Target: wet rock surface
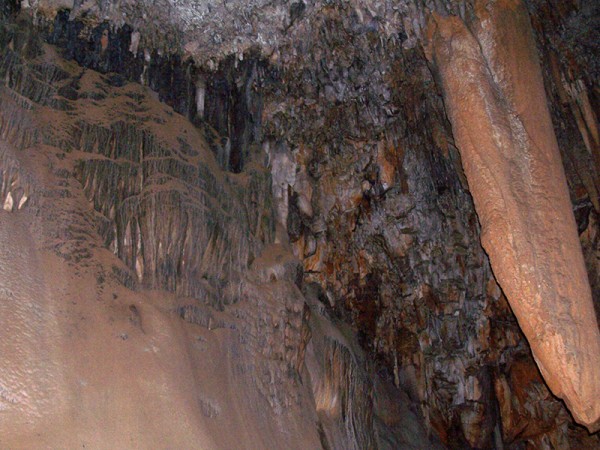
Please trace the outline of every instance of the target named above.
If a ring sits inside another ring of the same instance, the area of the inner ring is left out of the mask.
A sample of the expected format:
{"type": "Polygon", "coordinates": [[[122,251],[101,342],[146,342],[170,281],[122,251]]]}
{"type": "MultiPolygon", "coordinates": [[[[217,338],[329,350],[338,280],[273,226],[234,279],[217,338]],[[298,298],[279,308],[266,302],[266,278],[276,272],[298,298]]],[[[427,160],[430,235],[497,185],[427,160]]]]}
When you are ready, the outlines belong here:
{"type": "MultiPolygon", "coordinates": [[[[209,420],[207,436],[234,424],[228,404],[237,405],[241,397],[216,396],[206,391],[214,376],[247,383],[245,418],[266,407],[262,433],[245,435],[256,448],[291,445],[293,437],[282,438],[277,417],[294,417],[290,430],[325,448],[425,448],[439,444],[454,448],[595,448],[599,439],[575,424],[567,409],[548,390],[480,244],[480,227],[447,114],[439,72],[429,64],[420,40],[429,10],[467,20],[476,14],[472,2],[299,2],[292,5],[248,3],[244,8],[221,5],[203,15],[201,4],[164,2],[165,8],[91,1],[57,13],[54,2],[29,2],[17,24],[2,32],[0,131],[13,150],[2,153],[2,202],[5,211],[42,217],[31,224],[43,247],[75,266],[96,267],[94,279],[109,298],[105,280],[143,292],[150,288],[168,291],[162,309],[202,335],[190,344],[222,362],[209,374],[195,358],[191,370],[205,386],[192,410],[209,420]],[[43,156],[39,165],[53,167],[51,190],[42,182],[23,166],[43,156]],[[118,256],[107,266],[95,260],[95,248],[118,256]],[[34,12],[37,31],[32,33],[27,15],[34,12]],[[58,47],[44,47],[37,34],[58,47]]],[[[598,170],[596,164],[597,69],[592,60],[594,6],[554,5],[540,0],[527,2],[541,58],[544,81],[596,307],[598,303],[598,170]]],[[[124,318],[138,330],[146,329],[143,305],[155,298],[148,294],[133,311],[124,303],[124,318]]],[[[235,436],[223,437],[204,443],[210,448],[234,446],[235,436]]],[[[124,343],[137,334],[119,333],[124,343]]]]}

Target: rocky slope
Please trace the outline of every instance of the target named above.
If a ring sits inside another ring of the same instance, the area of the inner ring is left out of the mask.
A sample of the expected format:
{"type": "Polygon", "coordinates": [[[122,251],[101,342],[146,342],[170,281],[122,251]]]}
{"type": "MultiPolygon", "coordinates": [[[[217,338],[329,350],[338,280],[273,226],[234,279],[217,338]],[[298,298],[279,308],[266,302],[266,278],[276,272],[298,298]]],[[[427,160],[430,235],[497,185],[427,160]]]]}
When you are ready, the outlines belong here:
{"type": "MultiPolygon", "coordinates": [[[[548,390],[481,246],[479,223],[457,146],[463,150],[438,68],[427,57],[423,37],[429,10],[467,22],[477,15],[473,2],[332,2],[204,5],[189,2],[139,3],[29,1],[4,5],[1,63],[2,202],[4,227],[16,264],[3,264],[3,326],[17,337],[3,352],[13,355],[0,374],[5,424],[33,421],[44,439],[11,425],[2,446],[23,441],[48,446],[111,443],[115,446],[149,447],[156,442],[192,448],[425,448],[439,440],[449,448],[595,448],[599,439],[574,423],[567,409],[548,390]],[[15,267],[33,267],[31,282],[15,267]],[[148,418],[158,425],[146,433],[144,423],[148,418]],[[184,411],[175,422],[171,409],[184,411]]],[[[597,68],[594,64],[594,28],[598,15],[591,5],[527,2],[542,64],[542,73],[596,306],[598,302],[597,68]]]]}

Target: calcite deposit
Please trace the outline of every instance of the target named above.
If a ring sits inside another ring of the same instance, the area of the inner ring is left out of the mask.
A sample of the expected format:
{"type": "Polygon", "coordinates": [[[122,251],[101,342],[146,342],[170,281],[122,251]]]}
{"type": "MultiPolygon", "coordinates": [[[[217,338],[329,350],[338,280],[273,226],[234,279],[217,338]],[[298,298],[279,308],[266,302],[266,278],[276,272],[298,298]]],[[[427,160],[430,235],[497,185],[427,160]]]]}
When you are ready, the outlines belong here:
{"type": "Polygon", "coordinates": [[[489,255],[492,267],[530,344],[535,359],[547,383],[555,394],[564,399],[577,420],[595,432],[600,424],[600,338],[587,275],[560,156],[546,104],[541,73],[526,10],[520,1],[478,2],[476,8],[477,17],[470,25],[473,32],[458,18],[432,17],[430,36],[434,60],[442,76],[446,104],[482,228],[482,243],[489,255]]]}
{"type": "Polygon", "coordinates": [[[597,316],[600,311],[600,177],[598,149],[600,6],[597,2],[534,0],[331,0],[198,2],[189,0],[0,0],[0,440],[0,448],[495,449],[599,448],[597,422],[599,365],[597,316]]]}

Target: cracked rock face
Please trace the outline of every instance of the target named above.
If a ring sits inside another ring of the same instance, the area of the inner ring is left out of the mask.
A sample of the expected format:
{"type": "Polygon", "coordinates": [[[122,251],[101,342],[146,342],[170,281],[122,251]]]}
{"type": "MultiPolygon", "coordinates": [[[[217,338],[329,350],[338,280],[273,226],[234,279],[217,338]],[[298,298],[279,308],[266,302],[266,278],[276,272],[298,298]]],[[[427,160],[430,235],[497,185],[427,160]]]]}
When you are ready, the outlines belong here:
{"type": "Polygon", "coordinates": [[[593,308],[600,312],[600,255],[597,32],[598,6],[566,1],[390,1],[384,0],[239,2],[27,0],[0,4],[0,196],[3,254],[0,258],[0,325],[11,336],[0,343],[6,362],[0,368],[0,446],[122,446],[196,448],[597,448],[600,438],[575,422],[594,430],[598,404],[598,330],[593,308]]]}

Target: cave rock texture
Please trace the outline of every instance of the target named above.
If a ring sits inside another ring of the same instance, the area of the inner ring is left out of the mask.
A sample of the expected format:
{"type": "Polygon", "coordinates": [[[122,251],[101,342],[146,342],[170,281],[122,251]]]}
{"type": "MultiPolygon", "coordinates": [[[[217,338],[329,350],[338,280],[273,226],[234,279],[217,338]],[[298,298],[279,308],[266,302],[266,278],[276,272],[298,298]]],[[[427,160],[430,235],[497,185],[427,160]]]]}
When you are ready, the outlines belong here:
{"type": "Polygon", "coordinates": [[[600,449],[600,214],[600,3],[569,0],[233,0],[214,2],[186,0],[0,0],[0,448],[366,449],[600,449]]]}

